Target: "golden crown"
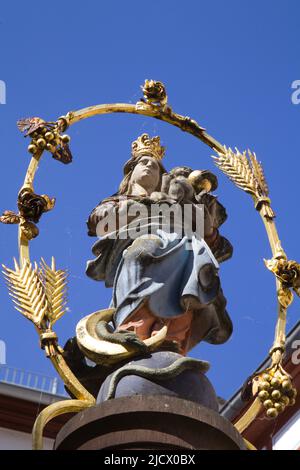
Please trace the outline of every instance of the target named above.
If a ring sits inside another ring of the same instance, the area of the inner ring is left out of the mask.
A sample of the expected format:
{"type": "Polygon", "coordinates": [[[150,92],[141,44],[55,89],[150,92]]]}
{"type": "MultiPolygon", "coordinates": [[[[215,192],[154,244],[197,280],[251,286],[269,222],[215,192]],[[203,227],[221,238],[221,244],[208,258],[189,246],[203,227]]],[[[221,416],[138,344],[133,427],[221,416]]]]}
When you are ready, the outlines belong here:
{"type": "Polygon", "coordinates": [[[165,147],[160,145],[160,137],[158,136],[151,138],[148,134],[144,133],[135,140],[132,144],[132,158],[134,159],[139,157],[143,155],[150,155],[160,161],[163,157],[165,152],[165,147]]]}

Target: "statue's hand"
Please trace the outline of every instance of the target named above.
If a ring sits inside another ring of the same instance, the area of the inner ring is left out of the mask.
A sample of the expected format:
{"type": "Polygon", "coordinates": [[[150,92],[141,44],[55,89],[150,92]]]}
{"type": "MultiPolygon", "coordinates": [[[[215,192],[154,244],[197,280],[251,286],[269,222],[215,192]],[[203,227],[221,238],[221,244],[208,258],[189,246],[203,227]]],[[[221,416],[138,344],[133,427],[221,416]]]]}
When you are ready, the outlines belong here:
{"type": "Polygon", "coordinates": [[[187,178],[180,176],[179,177],[173,178],[170,183],[169,192],[169,197],[173,198],[174,199],[178,202],[190,202],[193,200],[194,196],[194,190],[187,178]]]}
{"type": "Polygon", "coordinates": [[[152,193],[151,192],[150,198],[151,202],[157,203],[159,202],[163,203],[167,203],[171,204],[176,203],[176,200],[167,194],[163,192],[160,192],[156,191],[152,193]]]}

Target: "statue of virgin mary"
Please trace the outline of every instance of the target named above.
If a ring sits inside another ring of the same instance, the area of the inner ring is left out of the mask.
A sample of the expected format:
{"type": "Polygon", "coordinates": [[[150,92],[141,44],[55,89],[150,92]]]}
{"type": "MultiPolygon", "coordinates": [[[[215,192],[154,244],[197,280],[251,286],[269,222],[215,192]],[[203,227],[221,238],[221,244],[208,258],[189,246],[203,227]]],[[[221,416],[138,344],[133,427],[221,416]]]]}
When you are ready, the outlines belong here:
{"type": "Polygon", "coordinates": [[[225,209],[211,193],[217,188],[217,178],[207,170],[195,171],[187,167],[176,167],[168,173],[162,164],[165,149],[161,146],[159,137],[150,138],[148,134],[142,134],[132,145],[131,157],[124,166],[124,177],[116,194],[101,201],[92,211],[87,222],[89,236],[99,236],[92,249],[95,258],[87,263],[87,275],[96,281],[104,281],[106,286],[113,288],[111,305],[115,310],[112,325],[114,331],[132,330],[141,341],[153,335],[165,324],[168,328],[166,341],[174,346],[178,353],[184,355],[200,341],[218,344],[225,342],[231,335],[232,323],[226,310],[226,301],[221,288],[219,276],[219,264],[232,256],[232,246],[228,240],[220,235],[218,229],[227,218],[225,209]],[[165,215],[171,211],[173,218],[165,215]],[[184,212],[189,212],[189,217],[184,217],[184,212]]]}

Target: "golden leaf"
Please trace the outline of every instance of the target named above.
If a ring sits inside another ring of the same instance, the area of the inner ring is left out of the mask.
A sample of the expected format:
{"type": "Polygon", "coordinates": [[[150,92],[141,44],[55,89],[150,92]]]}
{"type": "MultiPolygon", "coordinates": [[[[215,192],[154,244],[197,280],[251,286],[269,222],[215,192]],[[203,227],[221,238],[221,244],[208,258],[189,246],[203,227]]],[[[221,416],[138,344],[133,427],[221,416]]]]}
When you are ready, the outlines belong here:
{"type": "Polygon", "coordinates": [[[288,308],[291,303],[292,303],[293,299],[293,293],[287,288],[282,288],[278,290],[277,294],[279,303],[285,308],[288,308]]]}
{"type": "Polygon", "coordinates": [[[5,224],[16,224],[20,223],[20,216],[14,212],[8,210],[4,212],[2,216],[0,216],[0,222],[4,223],[5,224]]]}
{"type": "Polygon", "coordinates": [[[55,205],[56,200],[55,198],[51,198],[47,195],[42,195],[41,198],[42,196],[45,200],[47,204],[45,210],[45,211],[49,211],[53,209],[55,205]]]}

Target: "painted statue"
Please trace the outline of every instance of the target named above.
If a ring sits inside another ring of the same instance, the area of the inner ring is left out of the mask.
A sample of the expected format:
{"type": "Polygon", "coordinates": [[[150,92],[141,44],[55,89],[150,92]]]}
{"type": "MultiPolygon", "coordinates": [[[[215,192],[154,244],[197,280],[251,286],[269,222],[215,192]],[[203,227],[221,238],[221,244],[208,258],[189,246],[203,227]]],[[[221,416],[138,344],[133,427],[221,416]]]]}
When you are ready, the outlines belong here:
{"type": "Polygon", "coordinates": [[[231,336],[232,324],[226,310],[226,301],[221,288],[218,272],[219,263],[231,257],[232,249],[230,242],[220,235],[218,229],[227,218],[225,209],[210,192],[217,188],[217,178],[208,171],[195,171],[187,167],[176,167],[168,173],[162,164],[165,149],[161,146],[159,137],[150,138],[148,134],[142,134],[132,145],[131,157],[124,166],[124,176],[117,193],[99,203],[92,211],[87,222],[89,235],[101,237],[92,248],[95,258],[87,263],[87,275],[96,281],[104,281],[106,286],[114,288],[110,307],[115,309],[108,334],[125,333],[128,341],[144,340],[156,334],[163,325],[167,325],[168,331],[165,341],[165,347],[184,355],[200,341],[206,341],[215,344],[223,343],[231,336]],[[165,212],[172,213],[173,207],[178,211],[172,219],[165,216],[165,212]],[[189,216],[182,222],[187,211],[189,216]]]}

